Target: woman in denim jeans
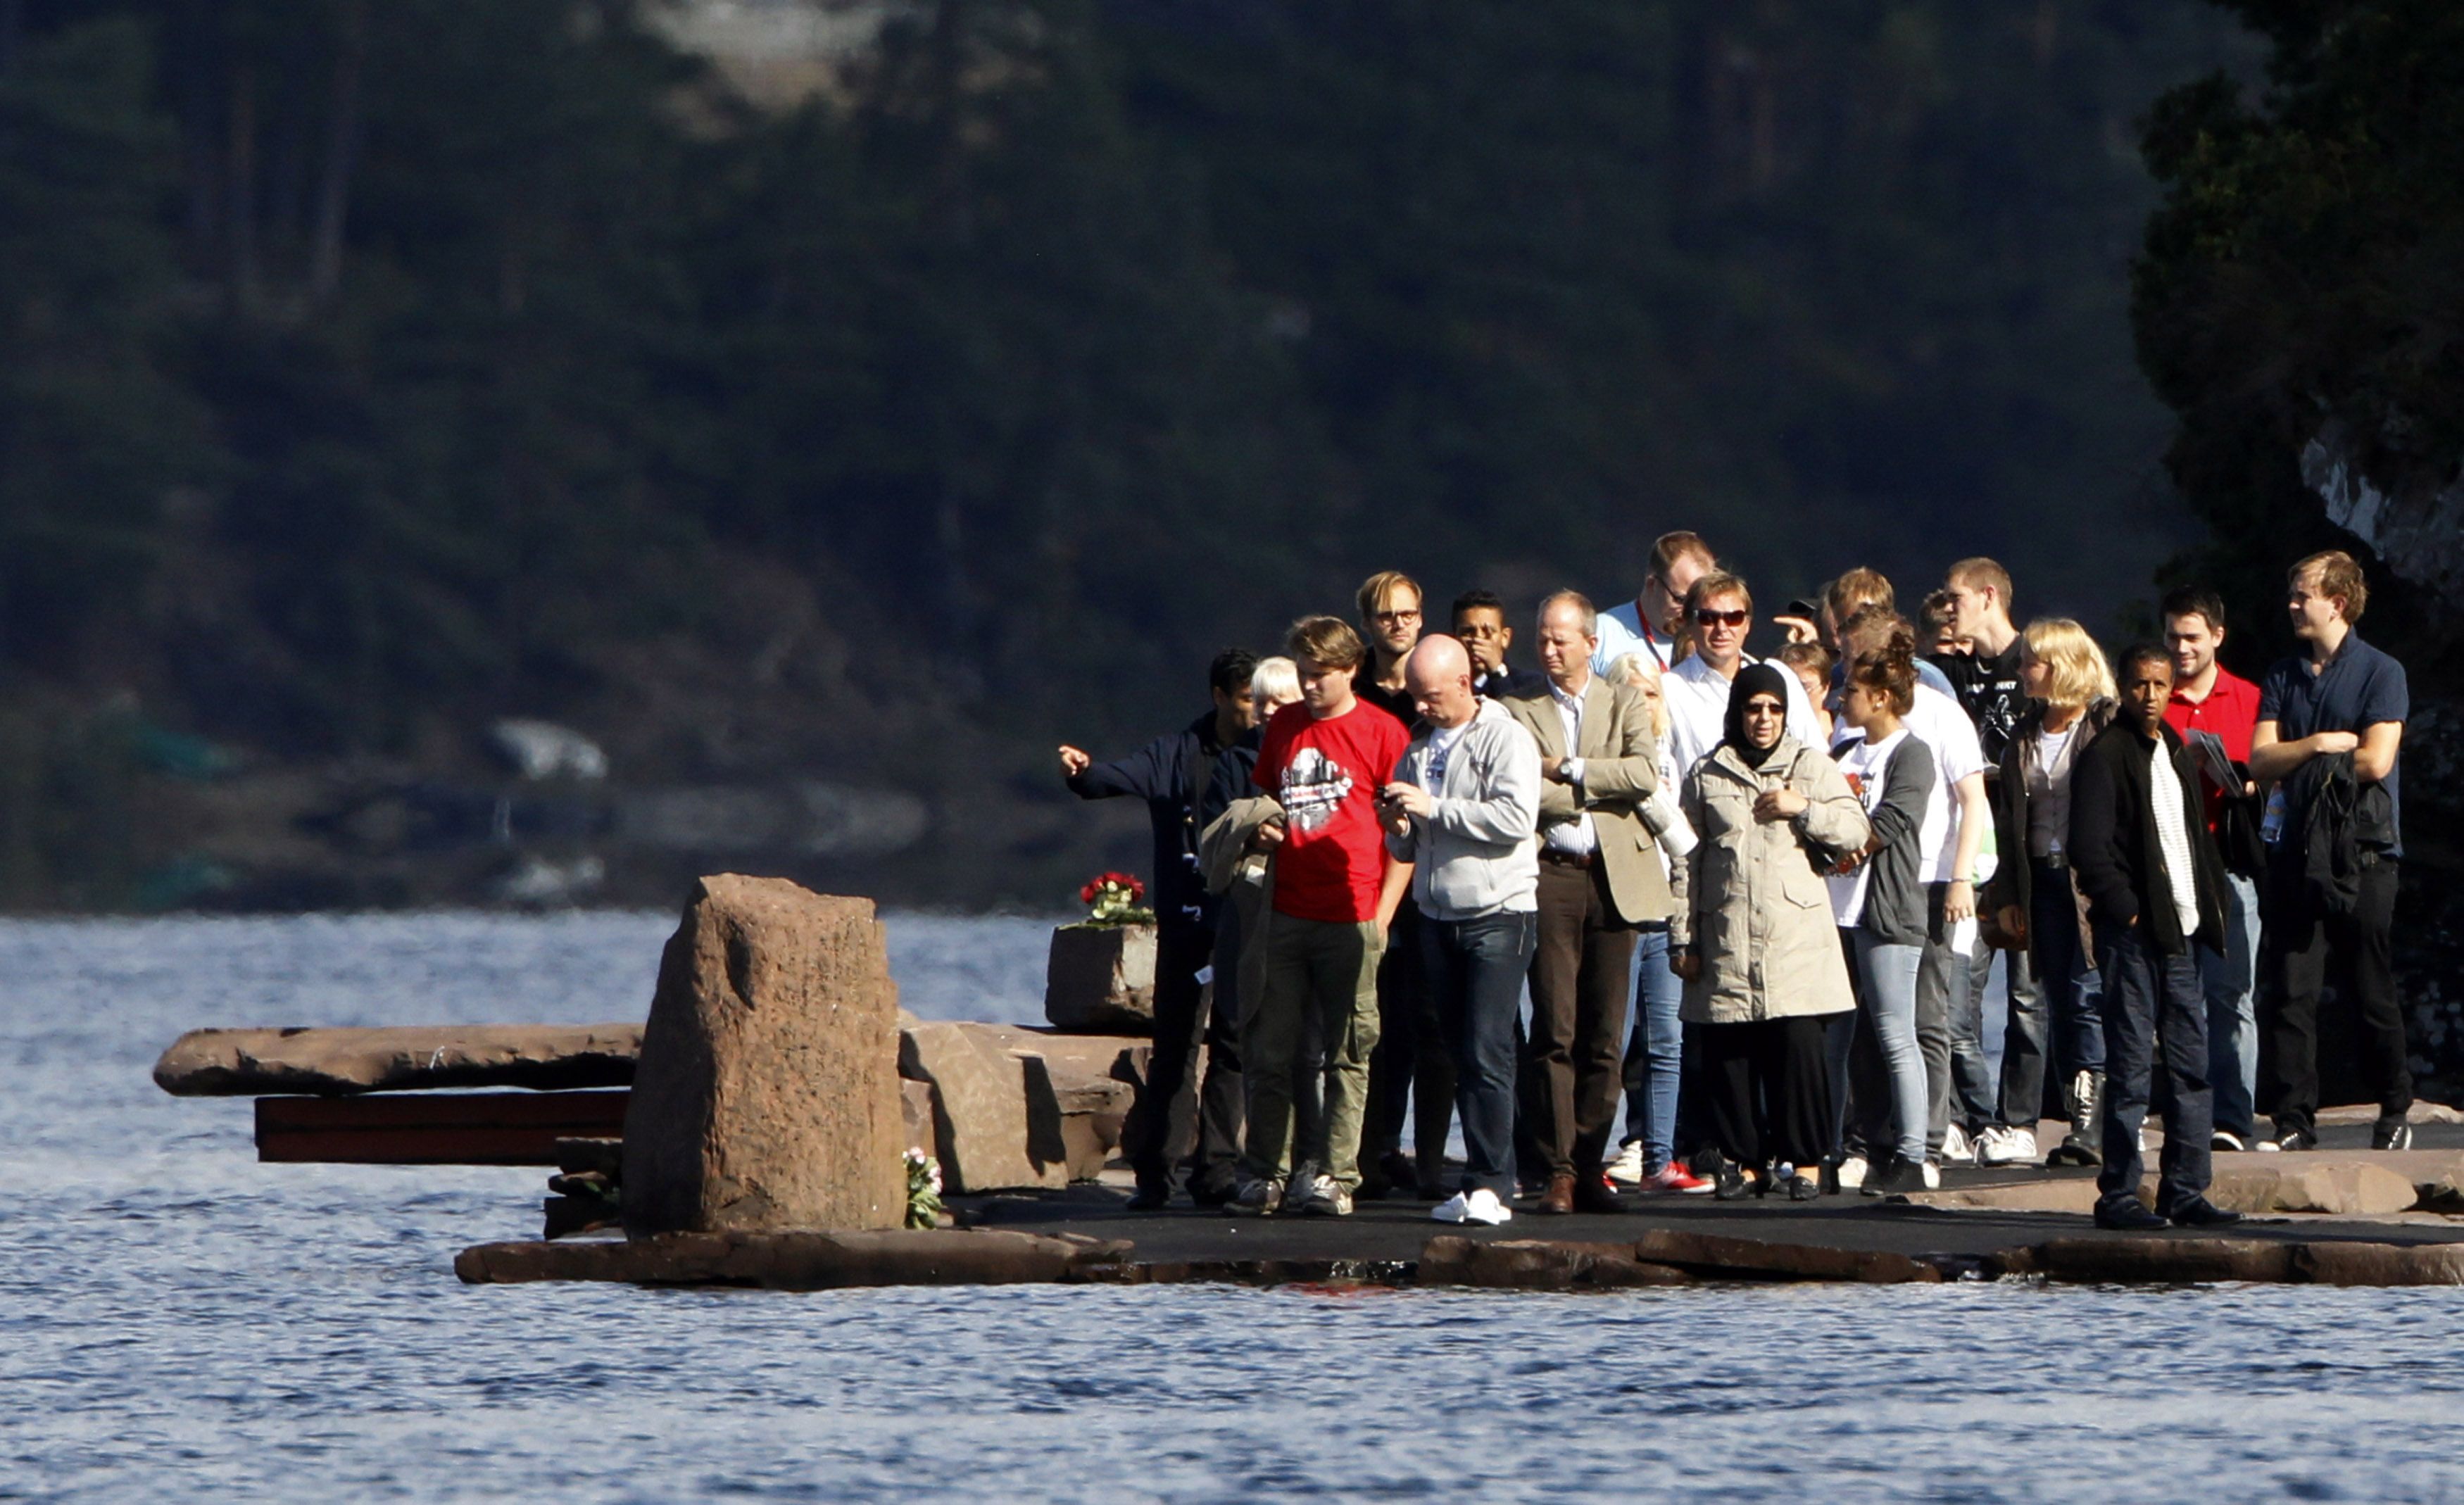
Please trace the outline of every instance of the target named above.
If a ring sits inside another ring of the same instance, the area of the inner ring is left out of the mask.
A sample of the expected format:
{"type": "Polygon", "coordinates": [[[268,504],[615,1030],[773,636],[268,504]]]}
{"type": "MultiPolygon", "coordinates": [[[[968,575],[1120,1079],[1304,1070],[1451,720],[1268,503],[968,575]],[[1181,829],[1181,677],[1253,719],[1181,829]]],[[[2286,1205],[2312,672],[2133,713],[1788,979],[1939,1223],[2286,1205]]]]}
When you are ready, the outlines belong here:
{"type": "Polygon", "coordinates": [[[2071,1124],[2065,1138],[2047,1157],[2047,1165],[2098,1166],[2098,1118],[2105,1063],[2100,981],[2063,842],[2069,820],[2071,773],[2076,755],[2112,721],[2117,709],[2112,673],[2102,653],[2083,627],[2067,618],[2032,621],[2022,635],[2021,677],[2032,703],[2005,751],[1997,791],[1996,833],[2004,860],[1985,898],[2007,932],[2023,937],[2030,962],[2049,996],[2052,1027],[2049,1044],[2071,1124]]]}

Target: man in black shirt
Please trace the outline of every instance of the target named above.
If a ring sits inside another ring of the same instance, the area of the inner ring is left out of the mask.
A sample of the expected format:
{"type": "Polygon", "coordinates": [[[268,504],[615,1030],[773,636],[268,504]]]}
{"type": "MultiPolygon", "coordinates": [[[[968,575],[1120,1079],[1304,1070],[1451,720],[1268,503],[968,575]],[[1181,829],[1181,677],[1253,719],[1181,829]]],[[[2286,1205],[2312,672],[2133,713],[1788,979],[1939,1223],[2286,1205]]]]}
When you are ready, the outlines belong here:
{"type": "Polygon", "coordinates": [[[1513,669],[1504,662],[1514,634],[1507,622],[1504,601],[1492,592],[1475,588],[1459,596],[1452,605],[1452,635],[1463,643],[1473,663],[1473,687],[1476,694],[1488,699],[1520,698],[1544,692],[1548,681],[1536,673],[1513,669]]]}
{"type": "MultiPolygon", "coordinates": [[[[2008,1014],[1998,1097],[1989,1077],[1983,1044],[1982,1013],[1996,949],[1980,943],[1970,951],[1967,999],[1955,1002],[1951,1022],[1953,1081],[1967,1112],[1984,1112],[1991,1122],[1978,1138],[1978,1160],[1989,1167],[2031,1163],[2039,1158],[2035,1130],[2044,1103],[2046,1007],[2022,949],[2006,951],[2008,1014]]],[[[1990,558],[1970,557],[1950,566],[1943,592],[1950,608],[1950,633],[1969,645],[1969,652],[1935,655],[1931,660],[1950,681],[1956,697],[1975,726],[1985,760],[1989,799],[1995,797],[2002,759],[2028,702],[2019,672],[2023,644],[2011,616],[2012,583],[2008,571],[1990,558]]],[[[1997,861],[2025,861],[2025,854],[2003,853],[1997,861]]]]}
{"type": "MultiPolygon", "coordinates": [[[[1359,1160],[1362,1180],[1356,1196],[1375,1200],[1398,1188],[1422,1190],[1432,1202],[1448,1194],[1441,1182],[1442,1161],[1455,1095],[1455,1071],[1420,970],[1418,905],[1406,903],[1397,908],[1377,976],[1380,1034],[1372,1055],[1359,1160]],[[1407,1112],[1414,1122],[1415,1156],[1404,1156],[1400,1144],[1407,1112]]],[[[1358,621],[1371,656],[1353,685],[1355,696],[1387,711],[1410,729],[1419,719],[1404,679],[1404,663],[1424,630],[1423,594],[1416,580],[1398,571],[1382,571],[1364,581],[1357,594],[1358,621]]]]}
{"type": "Polygon", "coordinates": [[[1147,802],[1153,834],[1153,905],[1157,920],[1154,1042],[1147,1080],[1139,1095],[1139,1141],[1128,1147],[1138,1184],[1133,1207],[1162,1208],[1170,1198],[1174,1177],[1169,1149],[1175,1101],[1189,1089],[1190,1065],[1200,1032],[1224,1042],[1199,1090],[1198,1165],[1190,1194],[1202,1204],[1221,1202],[1229,1196],[1228,1168],[1238,1152],[1242,1099],[1229,1009],[1219,1009],[1220,1025],[1212,1030],[1200,1015],[1204,971],[1213,962],[1221,899],[1206,892],[1198,860],[1199,837],[1221,808],[1209,808],[1213,765],[1238,748],[1254,752],[1258,741],[1251,684],[1257,657],[1243,648],[1219,652],[1208,669],[1213,708],[1188,725],[1118,760],[1097,763],[1083,750],[1067,744],[1058,749],[1065,783],[1082,800],[1129,796],[1147,802]],[[1223,1171],[1207,1181],[1208,1167],[1223,1171]]]}
{"type": "Polygon", "coordinates": [[[2360,1064],[2380,1101],[2372,1146],[2394,1151],[2409,1147],[2411,1089],[2405,1026],[2390,962],[2390,932],[2402,852],[2399,752],[2409,706],[2404,665],[2361,640],[2354,629],[2368,596],[2362,571],[2350,555],[2333,550],[2304,558],[2289,572],[2287,603],[2303,653],[2277,663],[2262,680],[2249,769],[2255,779],[2277,782],[2282,814],[2269,813],[2270,855],[2263,917],[2262,975],[2272,979],[2273,1005],[2263,1024],[2261,1087],[2275,1129],[2261,1150],[2314,1149],[2319,1090],[2316,1023],[2322,989],[2333,973],[2340,1004],[2355,1015],[2360,1064]],[[2313,805],[2329,814],[2345,801],[2343,821],[2313,820],[2313,805]],[[2324,880],[2321,869],[2351,875],[2345,889],[2324,880]]]}

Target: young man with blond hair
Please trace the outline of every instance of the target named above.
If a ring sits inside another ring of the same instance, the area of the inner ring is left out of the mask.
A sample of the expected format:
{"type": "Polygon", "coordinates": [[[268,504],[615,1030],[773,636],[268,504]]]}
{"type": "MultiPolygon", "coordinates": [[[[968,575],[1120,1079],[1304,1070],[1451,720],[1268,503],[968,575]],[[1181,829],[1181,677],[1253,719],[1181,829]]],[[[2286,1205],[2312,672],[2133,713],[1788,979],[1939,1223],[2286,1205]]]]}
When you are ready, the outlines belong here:
{"type": "Polygon", "coordinates": [[[2278,784],[2282,819],[2274,816],[2262,966],[2272,982],[2273,1016],[2264,1024],[2263,1097],[2275,1129],[2260,1149],[2314,1149],[2318,1103],[2317,1016],[2323,986],[2333,974],[2341,1006],[2354,1014],[2362,1073],[2380,1101],[2373,1148],[2409,1148],[2411,1092],[2405,1025],[2390,961],[2390,934],[2401,856],[2400,746],[2410,705],[2404,665],[2362,641],[2356,630],[2369,595],[2360,564],[2341,550],[2307,556],[2288,572],[2287,607],[2304,652],[2277,663],[2263,679],[2250,761],[2255,779],[2278,784]],[[2311,878],[2323,857],[2350,881],[2322,883],[2311,878]],[[2313,818],[2350,801],[2343,820],[2313,818]]]}
{"type": "Polygon", "coordinates": [[[1592,664],[1593,673],[1605,675],[1613,663],[1626,653],[1640,653],[1664,672],[1676,663],[1685,599],[1695,580],[1717,568],[1716,557],[1707,543],[1691,531],[1677,530],[1661,534],[1653,544],[1643,585],[1633,599],[1595,613],[1598,645],[1592,664]]]}
{"type": "Polygon", "coordinates": [[[1282,806],[1282,818],[1261,829],[1262,841],[1274,850],[1272,907],[1265,926],[1261,996],[1242,1038],[1247,1124],[1243,1182],[1231,1208],[1251,1214],[1283,1211],[1348,1214],[1359,1180],[1357,1158],[1367,1089],[1369,1054],[1378,1039],[1375,979],[1391,919],[1410,880],[1410,868],[1388,860],[1375,798],[1410,738],[1399,721],[1356,696],[1352,686],[1368,655],[1358,634],[1337,618],[1319,616],[1295,622],[1287,643],[1299,673],[1303,701],[1276,712],[1265,730],[1253,782],[1282,806]],[[1311,1143],[1292,1144],[1293,1092],[1313,1018],[1326,1052],[1326,1112],[1311,1143]],[[1296,1164],[1312,1171],[1304,1185],[1294,1174],[1296,1164]]]}

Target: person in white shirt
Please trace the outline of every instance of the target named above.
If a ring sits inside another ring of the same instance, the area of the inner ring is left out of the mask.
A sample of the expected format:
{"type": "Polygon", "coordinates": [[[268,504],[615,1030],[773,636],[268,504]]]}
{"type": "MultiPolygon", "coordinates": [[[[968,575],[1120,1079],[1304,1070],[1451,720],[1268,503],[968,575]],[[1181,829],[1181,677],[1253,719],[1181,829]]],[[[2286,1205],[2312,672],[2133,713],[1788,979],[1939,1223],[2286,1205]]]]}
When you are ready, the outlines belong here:
{"type": "Polygon", "coordinates": [[[1592,660],[1592,672],[1607,677],[1611,664],[1627,653],[1639,653],[1662,672],[1674,666],[1679,657],[1677,643],[1684,600],[1695,580],[1717,568],[1714,553],[1697,534],[1680,530],[1661,534],[1654,543],[1643,585],[1633,600],[1596,613],[1598,642],[1592,660]]]}
{"type": "MultiPolygon", "coordinates": [[[[1978,856],[1991,818],[1984,782],[1985,762],[1975,728],[1955,700],[1919,682],[1903,722],[1933,754],[1938,776],[1919,839],[1919,881],[1927,892],[1928,923],[1917,987],[1917,1034],[1925,1063],[1929,1101],[1928,1153],[1946,1161],[1972,1160],[1974,1152],[1966,1125],[1950,1120],[1954,1013],[1967,1006],[1968,954],[1974,946],[1978,856]]],[[[1857,612],[1840,629],[1842,654],[1849,662],[1885,649],[1902,633],[1913,640],[1912,626],[1894,613],[1869,606],[1857,612]]],[[[1843,726],[1838,742],[1859,738],[1863,732],[1843,726]]]]}
{"type": "MultiPolygon", "coordinates": [[[[1697,578],[1687,595],[1686,607],[1699,650],[1662,675],[1662,692],[1670,728],[1670,761],[1680,781],[1722,741],[1734,678],[1743,667],[1763,662],[1744,651],[1754,623],[1752,596],[1746,580],[1736,574],[1715,570],[1697,578]]],[[[1787,733],[1808,747],[1825,745],[1808,695],[1794,673],[1782,670],[1788,698],[1787,733]]]]}

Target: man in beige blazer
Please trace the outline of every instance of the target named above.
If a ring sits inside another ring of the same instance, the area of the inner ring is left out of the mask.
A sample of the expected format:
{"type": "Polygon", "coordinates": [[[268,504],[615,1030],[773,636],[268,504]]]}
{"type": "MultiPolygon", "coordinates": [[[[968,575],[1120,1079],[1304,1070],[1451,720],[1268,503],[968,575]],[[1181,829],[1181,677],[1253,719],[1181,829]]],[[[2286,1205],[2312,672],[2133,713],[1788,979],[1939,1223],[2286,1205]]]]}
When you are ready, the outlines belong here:
{"type": "Polygon", "coordinates": [[[1540,746],[1543,772],[1537,946],[1529,973],[1534,1018],[1526,1048],[1520,1093],[1530,1143],[1546,1162],[1550,1178],[1539,1211],[1614,1211],[1619,1195],[1603,1171],[1620,1093],[1630,966],[1638,925],[1668,917],[1672,903],[1666,877],[1640,813],[1657,785],[1657,750],[1646,702],[1632,687],[1609,685],[1591,669],[1598,632],[1593,603],[1578,593],[1561,590],[1541,602],[1537,647],[1548,681],[1544,688],[1504,703],[1540,746]]]}

